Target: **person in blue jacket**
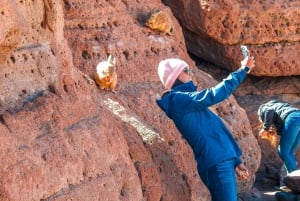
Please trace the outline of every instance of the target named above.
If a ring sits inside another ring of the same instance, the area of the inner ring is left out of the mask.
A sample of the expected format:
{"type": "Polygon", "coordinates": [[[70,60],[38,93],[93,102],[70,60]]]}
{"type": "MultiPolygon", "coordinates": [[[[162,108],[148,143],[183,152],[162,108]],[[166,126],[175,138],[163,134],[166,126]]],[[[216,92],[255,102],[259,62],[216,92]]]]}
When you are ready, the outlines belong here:
{"type": "Polygon", "coordinates": [[[211,195],[212,201],[237,201],[237,187],[235,174],[244,179],[248,178],[249,174],[247,169],[240,159],[242,152],[231,133],[218,116],[211,111],[208,107],[218,103],[229,97],[234,90],[240,85],[247,75],[255,66],[255,59],[249,55],[241,62],[242,67],[232,73],[225,79],[216,86],[198,91],[191,78],[192,74],[188,65],[185,61],[175,58],[171,58],[163,60],[159,63],[158,70],[159,77],[166,90],[157,101],[158,106],[165,112],[168,117],[172,119],[177,128],[192,148],[197,164],[198,172],[202,180],[209,190],[211,195]]]}
{"type": "Polygon", "coordinates": [[[297,163],[296,159],[295,154],[297,148],[300,144],[300,109],[291,106],[289,103],[281,101],[276,100],[272,100],[260,105],[258,110],[258,114],[259,118],[262,123],[262,128],[259,133],[259,136],[263,138],[270,139],[274,136],[279,135],[280,139],[278,149],[278,154],[283,161],[288,174],[292,172],[292,171],[296,170],[297,163]]]}

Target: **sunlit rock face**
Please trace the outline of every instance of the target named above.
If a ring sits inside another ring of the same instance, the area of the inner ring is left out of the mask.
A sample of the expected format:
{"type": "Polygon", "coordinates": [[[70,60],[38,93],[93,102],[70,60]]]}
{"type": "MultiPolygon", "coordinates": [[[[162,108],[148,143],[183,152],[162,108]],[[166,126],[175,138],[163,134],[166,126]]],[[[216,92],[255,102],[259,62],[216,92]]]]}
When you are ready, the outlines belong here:
{"type": "Polygon", "coordinates": [[[298,102],[299,95],[298,78],[294,77],[285,80],[281,77],[273,80],[274,76],[299,75],[299,61],[296,56],[299,45],[295,19],[299,12],[292,1],[276,1],[272,6],[269,1],[259,2],[243,2],[169,1],[170,8],[157,1],[50,1],[36,1],[0,2],[0,17],[3,27],[0,31],[0,120],[1,157],[0,172],[0,200],[112,200],[152,200],[209,201],[211,196],[198,175],[193,155],[189,146],[176,129],[173,123],[157,106],[155,100],[163,90],[157,75],[157,66],[160,60],[171,57],[181,58],[187,61],[194,73],[194,77],[199,89],[214,86],[217,82],[189,57],[188,51],[215,64],[205,65],[214,68],[218,65],[229,71],[237,68],[241,59],[239,44],[247,44],[256,59],[257,67],[233,96],[210,109],[224,120],[243,150],[243,160],[249,169],[251,175],[248,180],[238,182],[240,192],[247,192],[253,185],[256,173],[261,163],[261,149],[263,149],[264,165],[268,156],[268,150],[272,150],[274,163],[278,159],[273,149],[265,142],[257,141],[257,125],[256,110],[259,104],[272,97],[298,102]],[[87,78],[94,74],[96,65],[107,58],[110,54],[116,57],[118,83],[114,93],[102,90],[95,84],[91,84],[87,78]],[[144,23],[153,8],[163,9],[170,15],[174,28],[172,35],[165,35],[147,28],[144,23]],[[260,75],[272,77],[266,78],[260,75]]]}
{"type": "Polygon", "coordinates": [[[232,70],[239,66],[241,58],[240,45],[244,44],[248,45],[252,55],[256,57],[257,68],[251,73],[258,76],[283,76],[300,75],[300,61],[298,57],[300,49],[299,14],[299,2],[286,0],[274,1],[242,1],[218,0],[214,1],[200,0],[164,0],[165,3],[171,7],[174,14],[179,20],[183,28],[189,51],[194,54],[228,70],[232,70]]]}

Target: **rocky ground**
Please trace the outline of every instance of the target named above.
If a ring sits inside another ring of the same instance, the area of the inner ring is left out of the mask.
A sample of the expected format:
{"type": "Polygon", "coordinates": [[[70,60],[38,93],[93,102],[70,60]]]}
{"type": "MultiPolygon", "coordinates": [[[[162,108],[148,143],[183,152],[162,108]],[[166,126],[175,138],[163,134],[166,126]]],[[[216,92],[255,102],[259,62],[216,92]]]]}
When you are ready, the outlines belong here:
{"type": "Polygon", "coordinates": [[[275,189],[275,185],[273,182],[269,182],[259,173],[257,173],[257,178],[252,190],[247,197],[249,199],[242,200],[245,201],[274,201],[276,200],[274,195],[275,195],[276,192],[279,192],[275,189]]]}

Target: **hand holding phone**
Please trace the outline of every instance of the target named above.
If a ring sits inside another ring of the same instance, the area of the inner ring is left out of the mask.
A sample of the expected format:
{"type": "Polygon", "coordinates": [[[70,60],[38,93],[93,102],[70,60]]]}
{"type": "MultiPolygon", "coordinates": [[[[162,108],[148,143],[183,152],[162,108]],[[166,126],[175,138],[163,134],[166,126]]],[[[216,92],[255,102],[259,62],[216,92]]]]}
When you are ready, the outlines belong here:
{"type": "Polygon", "coordinates": [[[253,69],[255,66],[255,60],[253,56],[251,56],[250,51],[249,53],[248,49],[246,45],[241,45],[240,47],[244,58],[243,59],[241,62],[241,66],[243,66],[245,71],[247,72],[245,73],[250,73],[251,69],[253,69]]]}
{"type": "Polygon", "coordinates": [[[243,45],[240,46],[243,56],[243,58],[246,58],[248,55],[248,50],[247,46],[243,45]]]}

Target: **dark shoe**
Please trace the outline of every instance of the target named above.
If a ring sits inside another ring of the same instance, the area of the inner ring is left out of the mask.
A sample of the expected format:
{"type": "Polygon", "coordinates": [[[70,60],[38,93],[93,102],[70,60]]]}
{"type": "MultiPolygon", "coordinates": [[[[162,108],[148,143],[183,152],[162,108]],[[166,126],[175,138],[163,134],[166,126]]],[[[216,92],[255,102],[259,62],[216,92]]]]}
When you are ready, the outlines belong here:
{"type": "Polygon", "coordinates": [[[275,192],[275,197],[277,201],[297,201],[297,195],[293,193],[289,192],[277,192],[276,194],[275,192]]]}

